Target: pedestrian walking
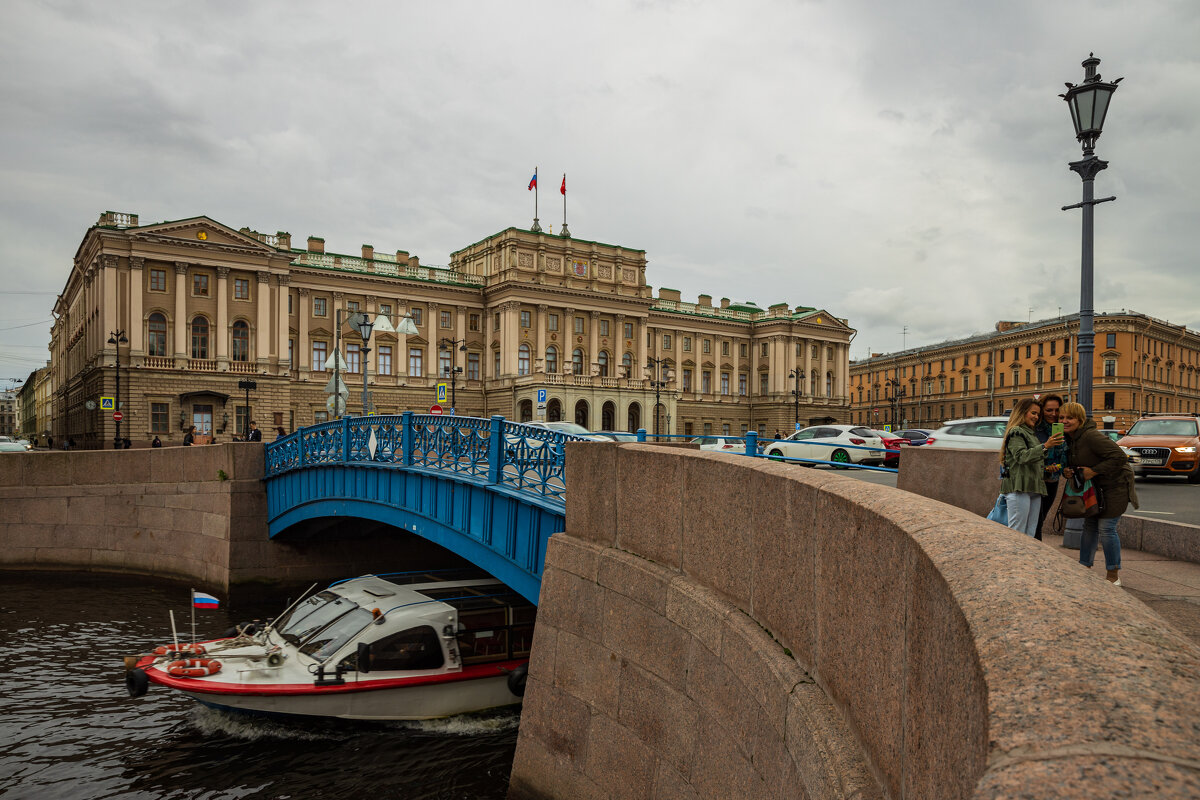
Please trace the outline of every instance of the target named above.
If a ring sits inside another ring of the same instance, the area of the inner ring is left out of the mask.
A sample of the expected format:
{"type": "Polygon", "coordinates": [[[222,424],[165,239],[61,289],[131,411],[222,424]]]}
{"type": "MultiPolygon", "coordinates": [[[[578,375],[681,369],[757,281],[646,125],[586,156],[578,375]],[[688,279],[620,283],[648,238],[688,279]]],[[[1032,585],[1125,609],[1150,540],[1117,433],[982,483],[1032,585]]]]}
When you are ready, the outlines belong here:
{"type": "MultiPolygon", "coordinates": [[[[1007,525],[1012,529],[1033,537],[1036,532],[1039,511],[1046,488],[1044,479],[1045,447],[1039,441],[1034,429],[1040,420],[1041,408],[1035,400],[1027,398],[1018,402],[1011,413],[1006,428],[1000,455],[1002,467],[1001,493],[1005,495],[1007,506],[1007,525]]],[[[1047,445],[1054,446],[1062,443],[1064,435],[1058,434],[1047,439],[1047,445]]]]}
{"type": "Polygon", "coordinates": [[[153,448],[160,448],[163,446],[160,438],[157,434],[152,441],[151,446],[153,448]]]}
{"type": "Polygon", "coordinates": [[[249,424],[249,429],[246,440],[252,442],[262,442],[262,431],[258,429],[257,425],[255,421],[251,421],[249,424]]]}
{"type": "Polygon", "coordinates": [[[287,434],[285,430],[282,426],[277,426],[275,430],[277,434],[277,439],[284,438],[287,434]]]}
{"type": "Polygon", "coordinates": [[[194,445],[196,426],[192,424],[188,429],[183,439],[183,446],[190,446],[194,445]]]}

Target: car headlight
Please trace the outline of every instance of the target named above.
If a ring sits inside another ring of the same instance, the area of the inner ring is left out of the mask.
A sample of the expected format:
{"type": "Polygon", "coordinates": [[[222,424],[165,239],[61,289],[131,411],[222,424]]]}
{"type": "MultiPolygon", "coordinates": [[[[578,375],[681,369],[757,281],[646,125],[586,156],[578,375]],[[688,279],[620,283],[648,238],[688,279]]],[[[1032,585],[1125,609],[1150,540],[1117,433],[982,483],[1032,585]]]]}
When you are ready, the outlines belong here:
{"type": "Polygon", "coordinates": [[[1184,446],[1182,447],[1174,447],[1175,452],[1182,453],[1196,453],[1196,446],[1184,446]]]}

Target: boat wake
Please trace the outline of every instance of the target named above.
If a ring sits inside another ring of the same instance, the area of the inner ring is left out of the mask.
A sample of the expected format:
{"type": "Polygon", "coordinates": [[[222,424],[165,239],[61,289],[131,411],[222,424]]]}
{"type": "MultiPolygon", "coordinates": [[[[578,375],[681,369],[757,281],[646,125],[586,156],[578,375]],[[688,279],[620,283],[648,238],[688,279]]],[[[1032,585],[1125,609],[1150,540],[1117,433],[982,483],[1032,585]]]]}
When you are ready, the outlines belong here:
{"type": "Polygon", "coordinates": [[[436,735],[459,736],[469,736],[498,733],[515,730],[519,727],[520,715],[516,710],[501,713],[464,715],[440,719],[416,721],[398,721],[387,724],[401,729],[436,735]]]}
{"type": "Polygon", "coordinates": [[[360,731],[366,726],[376,726],[432,736],[460,737],[498,734],[518,730],[520,719],[519,711],[511,710],[478,714],[466,714],[442,719],[411,721],[367,722],[306,718],[289,719],[268,716],[226,712],[197,704],[186,717],[186,724],[205,736],[224,737],[245,741],[283,740],[304,741],[343,740],[349,730],[360,731]]]}

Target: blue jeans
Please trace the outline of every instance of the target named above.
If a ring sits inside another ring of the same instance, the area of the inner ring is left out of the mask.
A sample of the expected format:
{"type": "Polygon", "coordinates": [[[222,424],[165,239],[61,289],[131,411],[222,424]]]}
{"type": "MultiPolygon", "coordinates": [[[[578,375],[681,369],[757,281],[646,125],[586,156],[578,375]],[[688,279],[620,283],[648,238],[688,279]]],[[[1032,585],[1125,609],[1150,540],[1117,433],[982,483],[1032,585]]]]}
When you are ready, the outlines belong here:
{"type": "Polygon", "coordinates": [[[1021,492],[1011,492],[1005,494],[1007,506],[1008,524],[1009,528],[1032,537],[1036,535],[1038,526],[1040,505],[1043,499],[1040,494],[1021,492]]]}
{"type": "Polygon", "coordinates": [[[1107,570],[1119,570],[1121,566],[1121,549],[1117,528],[1119,517],[1109,518],[1084,518],[1080,542],[1080,550],[1079,563],[1092,568],[1098,542],[1102,546],[1107,570]]]}

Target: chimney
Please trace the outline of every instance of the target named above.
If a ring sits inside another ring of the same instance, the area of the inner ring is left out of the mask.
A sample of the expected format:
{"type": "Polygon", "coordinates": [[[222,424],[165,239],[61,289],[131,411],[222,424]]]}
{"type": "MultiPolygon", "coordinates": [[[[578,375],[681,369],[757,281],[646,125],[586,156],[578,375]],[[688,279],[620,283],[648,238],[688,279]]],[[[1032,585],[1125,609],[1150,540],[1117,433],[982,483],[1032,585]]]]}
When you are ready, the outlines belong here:
{"type": "Polygon", "coordinates": [[[1025,323],[1021,323],[1018,321],[998,321],[995,327],[997,332],[1003,333],[1018,327],[1020,327],[1025,323]]]}
{"type": "Polygon", "coordinates": [[[720,301],[720,307],[723,309],[727,309],[731,302],[729,298],[722,297],[720,301]]]}
{"type": "Polygon", "coordinates": [[[362,259],[367,260],[374,260],[374,249],[372,245],[366,244],[362,244],[362,259]]]}
{"type": "Polygon", "coordinates": [[[322,254],[325,252],[324,239],[319,237],[309,236],[307,240],[307,251],[310,253],[318,253],[322,254]]]}
{"type": "Polygon", "coordinates": [[[277,234],[278,247],[282,249],[289,250],[291,249],[291,238],[290,233],[282,231],[278,231],[277,234]]]}
{"type": "Polygon", "coordinates": [[[401,250],[397,250],[395,259],[397,264],[402,265],[408,264],[409,260],[409,252],[401,250]]]}
{"type": "Polygon", "coordinates": [[[408,261],[409,266],[415,268],[420,268],[419,257],[415,256],[409,256],[408,261]]]}
{"type": "Polygon", "coordinates": [[[711,308],[712,306],[712,298],[710,295],[702,294],[698,298],[698,304],[700,307],[711,308]]]}
{"type": "Polygon", "coordinates": [[[659,294],[659,299],[677,302],[681,302],[681,294],[679,290],[671,289],[663,287],[660,287],[659,294]]]}

